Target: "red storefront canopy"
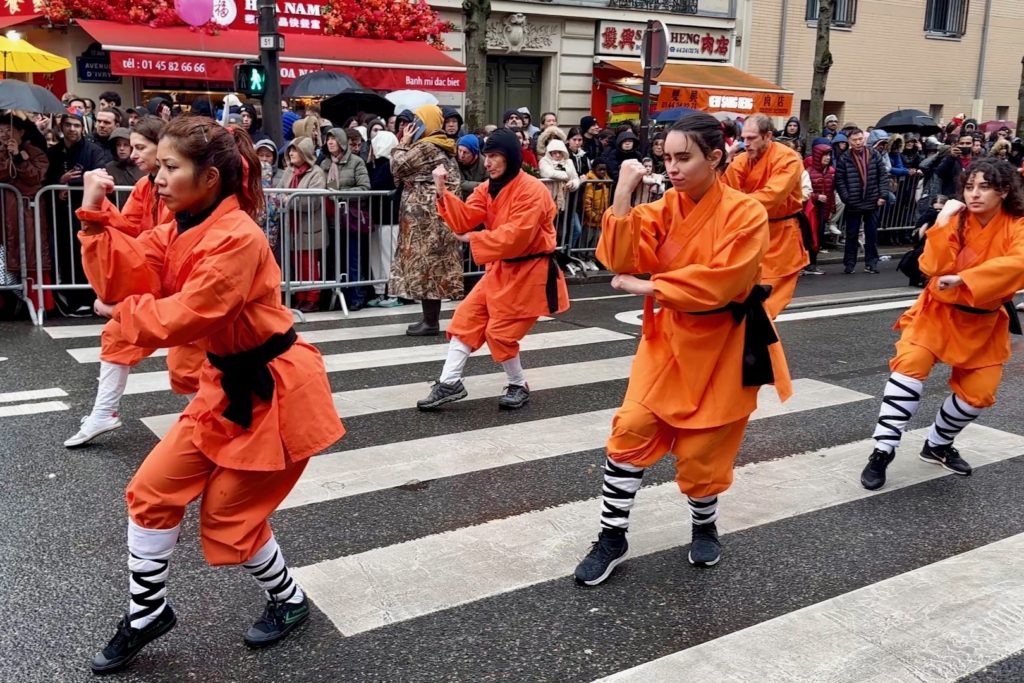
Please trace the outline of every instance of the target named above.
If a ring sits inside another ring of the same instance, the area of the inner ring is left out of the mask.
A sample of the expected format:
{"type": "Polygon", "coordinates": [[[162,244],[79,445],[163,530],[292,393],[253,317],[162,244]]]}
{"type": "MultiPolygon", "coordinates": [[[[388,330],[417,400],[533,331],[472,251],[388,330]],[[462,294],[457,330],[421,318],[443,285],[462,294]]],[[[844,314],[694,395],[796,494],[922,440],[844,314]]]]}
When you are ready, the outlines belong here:
{"type": "Polygon", "coordinates": [[[6,29],[15,26],[33,21],[43,16],[37,13],[36,14],[14,15],[0,17],[0,30],[6,29]]]}
{"type": "MultiPolygon", "coordinates": [[[[320,69],[344,72],[352,76],[366,88],[380,90],[412,89],[463,92],[466,85],[465,67],[447,54],[423,42],[407,42],[312,35],[287,35],[280,61],[282,83],[287,84],[307,72],[320,69]]],[[[226,30],[216,36],[184,27],[150,28],[96,20],[78,20],[79,25],[111,54],[111,72],[116,75],[232,82],[234,65],[241,61],[258,57],[258,32],[242,30],[226,30]]]]}

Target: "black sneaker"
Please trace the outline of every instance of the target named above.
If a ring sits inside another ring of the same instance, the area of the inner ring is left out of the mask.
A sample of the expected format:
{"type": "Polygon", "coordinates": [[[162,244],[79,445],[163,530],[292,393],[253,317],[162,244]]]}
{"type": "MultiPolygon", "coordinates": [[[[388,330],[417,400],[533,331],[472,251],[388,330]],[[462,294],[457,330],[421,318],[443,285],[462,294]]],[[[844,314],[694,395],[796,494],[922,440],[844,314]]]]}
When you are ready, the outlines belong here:
{"type": "Polygon", "coordinates": [[[880,274],[880,272],[876,267],[872,266],[867,266],[864,268],[864,272],[872,274],[880,274]]]}
{"type": "Polygon", "coordinates": [[[418,322],[418,323],[408,326],[406,330],[406,336],[435,336],[439,334],[440,330],[439,326],[434,325],[430,325],[422,321],[418,322]]]}
{"type": "Polygon", "coordinates": [[[883,487],[886,481],[886,468],[891,463],[894,458],[895,452],[889,453],[883,450],[875,448],[869,457],[868,463],[863,470],[861,476],[861,482],[863,487],[868,490],[877,490],[883,487]]]}
{"type": "Polygon", "coordinates": [[[972,473],[972,468],[960,455],[958,451],[952,444],[944,445],[931,445],[927,440],[920,454],[920,459],[924,461],[940,465],[950,472],[963,476],[970,476],[972,473]]]}
{"type": "Polygon", "coordinates": [[[719,562],[721,557],[721,545],[715,523],[692,525],[692,539],[688,555],[688,559],[691,565],[699,567],[708,567],[713,566],[719,562]]]}
{"type": "Polygon", "coordinates": [[[506,392],[499,400],[499,408],[505,410],[513,410],[521,408],[529,401],[529,390],[527,386],[514,385],[510,385],[505,388],[506,392]]]}
{"type": "Polygon", "coordinates": [[[804,275],[809,275],[813,276],[824,275],[824,271],[819,268],[815,266],[809,266],[800,272],[804,275]]]}
{"type": "Polygon", "coordinates": [[[468,394],[461,380],[454,383],[450,383],[434,382],[428,397],[417,402],[417,408],[422,411],[427,411],[434,410],[445,404],[453,402],[465,398],[468,394]]]}
{"type": "Polygon", "coordinates": [[[606,580],[618,564],[625,560],[628,554],[628,543],[624,532],[610,531],[605,529],[600,532],[598,540],[593,543],[587,556],[580,562],[575,571],[574,576],[576,582],[581,585],[594,586],[598,585],[606,580]]]}
{"type": "Polygon", "coordinates": [[[144,646],[170,631],[177,623],[176,616],[168,603],[154,621],[140,629],[131,627],[127,616],[123,617],[117,627],[117,632],[104,649],[92,658],[91,667],[94,674],[100,675],[113,673],[121,670],[131,662],[144,646]]]}
{"type": "Polygon", "coordinates": [[[853,274],[854,272],[853,268],[844,268],[843,274],[853,274]]]}
{"type": "Polygon", "coordinates": [[[263,648],[278,642],[309,617],[310,612],[308,598],[304,596],[301,602],[297,603],[276,602],[269,599],[262,615],[248,630],[244,636],[244,643],[252,648],[263,648]]]}

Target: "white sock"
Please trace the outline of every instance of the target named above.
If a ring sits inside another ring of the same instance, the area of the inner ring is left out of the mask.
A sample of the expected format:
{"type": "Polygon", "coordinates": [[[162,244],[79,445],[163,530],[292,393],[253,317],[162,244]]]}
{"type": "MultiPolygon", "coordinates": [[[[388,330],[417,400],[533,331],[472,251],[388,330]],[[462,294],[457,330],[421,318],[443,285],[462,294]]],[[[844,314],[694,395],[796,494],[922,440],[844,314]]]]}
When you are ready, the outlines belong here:
{"type": "Polygon", "coordinates": [[[125,390],[131,366],[116,364],[101,360],[97,394],[91,414],[94,418],[110,419],[117,416],[121,398],[125,390]]]}
{"type": "Polygon", "coordinates": [[[452,337],[449,344],[448,354],[440,378],[441,383],[451,384],[460,381],[467,361],[473,350],[465,344],[457,337],[452,337]]]}
{"type": "Polygon", "coordinates": [[[701,525],[714,523],[718,518],[718,495],[696,498],[688,496],[688,501],[691,514],[691,520],[694,525],[701,525]]]}
{"type": "Polygon", "coordinates": [[[892,373],[887,381],[876,427],[873,435],[878,449],[890,453],[894,452],[900,442],[902,434],[919,407],[923,388],[923,381],[898,373],[892,373]]]}
{"type": "Polygon", "coordinates": [[[931,445],[946,445],[951,444],[964,428],[981,414],[982,410],[971,406],[954,394],[950,394],[941,406],[931,427],[927,439],[931,445]]]}
{"type": "Polygon", "coordinates": [[[129,620],[132,627],[138,629],[144,628],[158,617],[166,606],[166,584],[169,568],[169,560],[177,540],[180,527],[163,530],[151,530],[139,526],[129,519],[128,530],[128,546],[129,552],[128,565],[130,573],[129,584],[130,595],[129,608],[129,620]]]}
{"type": "Polygon", "coordinates": [[[615,462],[609,456],[606,460],[603,470],[604,474],[602,492],[601,526],[606,529],[624,531],[628,530],[630,512],[635,502],[635,496],[641,487],[644,468],[636,467],[628,464],[615,462]]]}
{"type": "Polygon", "coordinates": [[[520,355],[517,354],[514,358],[502,362],[501,364],[507,375],[509,385],[520,386],[526,386],[526,379],[524,374],[520,355]]]}
{"type": "Polygon", "coordinates": [[[275,538],[272,535],[265,545],[247,562],[243,566],[256,580],[259,585],[266,593],[268,599],[277,602],[298,603],[302,601],[305,594],[291,576],[275,538]]]}

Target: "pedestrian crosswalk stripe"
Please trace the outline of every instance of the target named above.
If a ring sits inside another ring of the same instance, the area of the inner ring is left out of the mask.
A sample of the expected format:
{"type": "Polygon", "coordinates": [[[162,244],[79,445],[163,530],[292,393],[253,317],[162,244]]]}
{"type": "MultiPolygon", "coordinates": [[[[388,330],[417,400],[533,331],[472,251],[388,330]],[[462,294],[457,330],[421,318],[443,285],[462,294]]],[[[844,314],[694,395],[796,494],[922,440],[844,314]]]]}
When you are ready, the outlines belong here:
{"type": "Polygon", "coordinates": [[[730,680],[755,681],[799,680],[804,681],[948,681],[957,680],[1024,649],[1024,534],[1018,534],[778,617],[601,679],[598,683],[642,683],[675,680],[685,670],[687,680],[720,680],[727,670],[730,680]]]}
{"type": "MultiPolygon", "coordinates": [[[[436,343],[427,345],[323,355],[327,373],[402,365],[425,362],[442,362],[447,354],[447,344],[436,343]]],[[[635,340],[633,336],[599,328],[588,327],[555,332],[529,334],[520,344],[522,351],[548,350],[556,348],[624,340],[635,340]]],[[[167,391],[171,388],[167,371],[129,374],[125,394],[136,394],[167,391]]],[[[473,356],[485,355],[489,352],[485,343],[473,356]]]]}
{"type": "MultiPolygon", "coordinates": [[[[614,408],[392,443],[322,455],[313,459],[281,507],[288,508],[366,493],[418,481],[434,479],[601,448],[607,440],[610,422],[616,410],[614,408]]],[[[759,399],[760,406],[751,419],[758,419],[799,412],[872,398],[866,394],[812,380],[795,380],[794,396],[784,404],[779,402],[772,387],[763,387],[759,399]]]]}
{"type": "MultiPolygon", "coordinates": [[[[526,373],[531,391],[537,391],[598,383],[628,378],[633,360],[633,355],[552,366],[527,368],[526,373]]],[[[412,383],[338,392],[333,395],[335,406],[340,417],[345,418],[382,412],[415,408],[416,401],[426,395],[428,384],[424,382],[412,383]]],[[[463,381],[471,399],[490,397],[496,397],[507,384],[507,375],[503,372],[463,377],[463,381]]],[[[178,418],[178,413],[142,418],[142,422],[160,438],[166,433],[178,418]]]]}
{"type": "Polygon", "coordinates": [[[103,324],[93,325],[76,325],[48,326],[43,328],[46,333],[54,340],[72,339],[99,336],[104,326],[103,324]]]}
{"type": "Polygon", "coordinates": [[[37,400],[47,398],[54,398],[67,396],[67,392],[57,387],[53,388],[0,393],[0,403],[8,403],[37,400]]]}
{"type": "MultiPolygon", "coordinates": [[[[600,498],[592,498],[313,564],[293,570],[296,577],[310,597],[344,635],[352,635],[548,581],[568,577],[599,530],[600,498]]],[[[869,492],[859,484],[859,474],[875,442],[870,439],[737,468],[733,487],[722,498],[719,532],[726,534],[877,495],[949,475],[944,469],[924,463],[910,455],[924,444],[926,428],[904,435],[904,457],[897,457],[889,469],[889,482],[883,491],[869,492]]],[[[673,481],[641,489],[632,518],[630,537],[631,556],[635,557],[681,546],[688,543],[690,519],[687,503],[673,481]]],[[[976,468],[1024,454],[1024,437],[973,424],[958,438],[957,447],[976,468]]],[[[595,492],[600,488],[599,473],[594,480],[595,492]]]]}
{"type": "Polygon", "coordinates": [[[917,299],[904,299],[893,301],[886,301],[834,308],[824,308],[782,313],[776,318],[776,322],[796,321],[823,318],[829,318],[844,315],[850,315],[896,309],[907,309],[915,303],[917,299]]]}
{"type": "MultiPolygon", "coordinates": [[[[407,323],[334,328],[315,330],[305,330],[300,333],[301,338],[308,343],[317,344],[404,336],[408,327],[407,323]]],[[[100,361],[101,347],[82,347],[66,350],[78,363],[96,363],[100,361]]],[[[166,357],[168,349],[156,349],[151,357],[166,357]]],[[[445,330],[451,321],[447,320],[440,320],[440,329],[445,330]]],[[[552,321],[552,318],[543,317],[538,322],[552,321]]]]}
{"type": "Polygon", "coordinates": [[[45,401],[34,403],[25,403],[0,406],[0,417],[7,417],[37,414],[47,412],[64,411],[69,410],[70,406],[62,401],[45,401]]]}

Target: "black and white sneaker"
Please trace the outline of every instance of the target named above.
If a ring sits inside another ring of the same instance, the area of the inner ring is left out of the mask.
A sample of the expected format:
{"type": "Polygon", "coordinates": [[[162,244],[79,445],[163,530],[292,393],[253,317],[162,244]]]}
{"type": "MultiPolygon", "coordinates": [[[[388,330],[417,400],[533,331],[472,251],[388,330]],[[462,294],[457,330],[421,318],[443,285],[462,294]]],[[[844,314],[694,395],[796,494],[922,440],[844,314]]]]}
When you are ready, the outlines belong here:
{"type": "Polygon", "coordinates": [[[244,641],[250,648],[263,648],[278,642],[308,618],[310,613],[308,599],[304,597],[300,603],[275,602],[269,599],[262,615],[248,630],[244,636],[244,641]]]}
{"type": "Polygon", "coordinates": [[[692,525],[692,539],[688,557],[690,564],[697,567],[711,567],[718,563],[721,557],[721,545],[715,523],[692,525]]]}
{"type": "Polygon", "coordinates": [[[433,382],[429,396],[417,402],[417,408],[422,411],[430,411],[438,408],[445,404],[460,400],[466,397],[468,394],[461,380],[454,383],[433,382]]]}
{"type": "Polygon", "coordinates": [[[927,440],[920,454],[920,459],[926,462],[940,465],[950,472],[963,476],[970,476],[972,473],[972,467],[960,455],[958,451],[952,444],[942,445],[932,445],[927,440]]]}
{"type": "Polygon", "coordinates": [[[626,559],[628,552],[628,544],[625,533],[621,531],[610,531],[605,529],[600,532],[598,540],[593,543],[589,552],[576,568],[574,575],[575,580],[579,585],[595,586],[605,581],[619,564],[626,559]]]}
{"type": "Polygon", "coordinates": [[[863,487],[868,490],[877,490],[883,487],[886,481],[886,468],[891,463],[894,458],[895,452],[889,452],[876,448],[869,457],[868,463],[863,470],[861,476],[861,482],[863,487]]]}
{"type": "Polygon", "coordinates": [[[521,408],[529,401],[529,390],[527,386],[514,385],[510,385],[505,388],[506,393],[499,400],[499,408],[505,410],[513,410],[521,408]]]}
{"type": "Polygon", "coordinates": [[[170,631],[177,624],[176,615],[168,604],[152,623],[140,629],[131,627],[127,616],[123,617],[117,627],[117,631],[106,647],[94,656],[91,663],[92,673],[100,675],[114,673],[121,670],[131,662],[144,646],[170,631]]]}

